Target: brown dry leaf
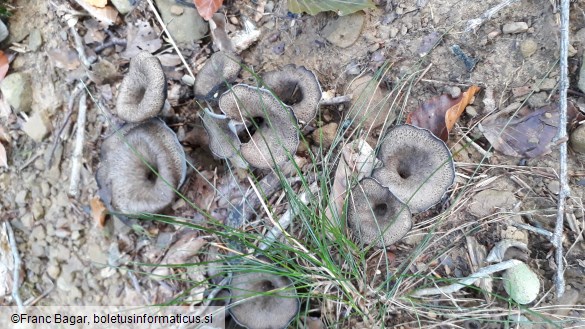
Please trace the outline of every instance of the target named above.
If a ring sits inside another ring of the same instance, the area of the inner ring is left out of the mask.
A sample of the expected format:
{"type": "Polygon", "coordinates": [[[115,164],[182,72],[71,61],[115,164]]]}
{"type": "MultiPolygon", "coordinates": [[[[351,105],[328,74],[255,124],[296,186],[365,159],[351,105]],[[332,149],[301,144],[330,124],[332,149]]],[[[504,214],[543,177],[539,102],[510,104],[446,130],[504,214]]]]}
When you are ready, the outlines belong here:
{"type": "MultiPolygon", "coordinates": [[[[556,103],[533,110],[526,107],[519,110],[515,118],[511,119],[503,115],[507,112],[502,112],[489,116],[483,121],[484,135],[496,150],[506,155],[515,157],[526,158],[532,158],[549,153],[556,144],[552,142],[558,132],[559,110],[559,105],[556,103]]],[[[579,120],[582,116],[573,104],[569,104],[567,110],[568,122],[579,120]]]]}
{"type": "Polygon", "coordinates": [[[107,0],[86,0],[84,1],[91,5],[95,7],[102,8],[104,8],[107,4],[107,0]]]}
{"type": "Polygon", "coordinates": [[[125,51],[121,53],[122,58],[130,59],[134,57],[142,51],[146,51],[152,54],[153,53],[162,47],[162,40],[156,32],[148,22],[144,20],[139,20],[134,24],[128,25],[127,44],[125,51]]]}
{"type": "Polygon", "coordinates": [[[8,71],[9,67],[9,59],[3,51],[0,51],[0,82],[4,79],[8,71]]]}
{"type": "Polygon", "coordinates": [[[90,0],[76,0],[77,3],[92,16],[99,21],[102,25],[106,26],[110,26],[115,22],[117,18],[118,12],[113,6],[105,6],[101,8],[96,7],[90,4],[90,0]]]}
{"type": "Polygon", "coordinates": [[[72,71],[78,68],[81,64],[78,57],[77,53],[71,49],[61,49],[55,48],[57,49],[53,49],[46,51],[49,57],[57,68],[63,69],[68,71],[72,71]]]}
{"type": "Polygon", "coordinates": [[[447,142],[449,133],[473,97],[481,88],[474,85],[470,87],[457,98],[452,98],[449,94],[444,94],[433,98],[424,103],[416,110],[410,113],[407,118],[407,123],[422,128],[428,129],[436,136],[447,142]]]}
{"type": "Polygon", "coordinates": [[[223,0],[193,0],[194,3],[200,15],[207,21],[209,21],[213,15],[221,6],[223,2],[223,0]]]}
{"type": "Polygon", "coordinates": [[[98,227],[103,228],[105,225],[105,221],[107,213],[107,209],[104,204],[99,197],[95,197],[90,200],[90,204],[92,217],[95,222],[98,226],[98,227]]]}

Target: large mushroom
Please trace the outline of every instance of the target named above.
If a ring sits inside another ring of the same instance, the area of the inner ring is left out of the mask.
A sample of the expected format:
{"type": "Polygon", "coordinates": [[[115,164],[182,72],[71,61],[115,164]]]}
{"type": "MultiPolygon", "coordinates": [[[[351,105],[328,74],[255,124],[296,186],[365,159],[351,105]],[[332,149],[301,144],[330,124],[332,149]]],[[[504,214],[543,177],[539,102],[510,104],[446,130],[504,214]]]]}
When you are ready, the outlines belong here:
{"type": "Polygon", "coordinates": [[[275,329],[286,328],[295,317],[299,311],[300,303],[294,286],[289,278],[269,273],[250,272],[234,274],[230,284],[231,298],[229,310],[234,320],[240,325],[249,329],[275,329]]]}
{"type": "Polygon", "coordinates": [[[282,102],[292,107],[293,111],[299,120],[303,123],[307,123],[315,117],[322,95],[322,90],[319,82],[314,73],[303,66],[298,67],[293,64],[289,64],[280,70],[276,70],[265,73],[262,77],[263,83],[278,96],[282,102]]]}
{"type": "Polygon", "coordinates": [[[403,202],[407,204],[413,213],[418,213],[426,210],[440,201],[447,190],[453,184],[455,176],[454,164],[451,153],[445,143],[433,135],[430,131],[409,125],[399,125],[388,131],[383,140],[380,147],[378,157],[384,165],[373,171],[373,177],[382,185],[386,187],[403,202]]]}
{"type": "Polygon", "coordinates": [[[299,143],[299,139],[296,119],[289,106],[283,105],[267,90],[242,84],[237,84],[219,98],[219,107],[228,117],[235,121],[246,125],[245,131],[251,139],[249,141],[241,144],[241,155],[252,166],[265,169],[271,168],[284,162],[295,153],[299,143]]]}
{"type": "Polygon", "coordinates": [[[102,195],[106,195],[111,207],[115,210],[128,213],[138,213],[143,212],[156,213],[167,207],[175,198],[175,189],[179,188],[185,178],[186,172],[186,164],[184,151],[174,132],[159,119],[151,119],[138,124],[134,123],[126,125],[106,139],[102,145],[100,155],[100,166],[97,171],[96,178],[102,195]]]}
{"type": "Polygon", "coordinates": [[[397,242],[408,233],[412,226],[411,214],[409,208],[391,193],[389,189],[381,185],[372,178],[365,178],[352,189],[349,201],[347,218],[349,227],[363,244],[374,245],[382,248],[387,247],[397,242]]]}
{"type": "Polygon", "coordinates": [[[118,90],[118,94],[115,112],[122,119],[128,122],[139,122],[157,116],[159,112],[163,109],[167,96],[167,90],[166,79],[159,59],[147,52],[140,52],[137,56],[131,59],[129,71],[124,78],[118,90]]]}

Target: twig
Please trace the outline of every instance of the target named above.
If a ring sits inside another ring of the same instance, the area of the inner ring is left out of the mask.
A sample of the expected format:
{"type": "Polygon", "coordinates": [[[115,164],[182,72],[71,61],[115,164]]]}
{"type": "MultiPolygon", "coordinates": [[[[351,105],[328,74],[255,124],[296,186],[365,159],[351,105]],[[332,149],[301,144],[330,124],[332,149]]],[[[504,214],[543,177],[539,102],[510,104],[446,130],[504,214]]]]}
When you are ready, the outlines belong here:
{"type": "Polygon", "coordinates": [[[8,220],[4,222],[5,227],[8,234],[8,238],[12,253],[13,257],[13,279],[12,296],[14,300],[18,307],[20,313],[24,313],[24,306],[21,298],[19,294],[20,282],[20,269],[22,261],[21,260],[16,243],[13,230],[8,220]]]}
{"type": "Polygon", "coordinates": [[[570,188],[568,184],[567,165],[567,133],[566,129],[567,123],[567,101],[568,79],[568,44],[569,36],[568,32],[569,26],[569,0],[561,0],[561,23],[560,32],[561,36],[560,55],[560,78],[559,91],[560,105],[559,128],[557,137],[557,141],[561,141],[560,146],[560,170],[559,174],[560,188],[558,202],[558,208],[553,240],[555,247],[555,260],[557,265],[555,283],[556,297],[559,298],[563,295],[565,290],[563,250],[562,239],[564,222],[565,204],[566,200],[570,195],[570,188]]]}
{"type": "Polygon", "coordinates": [[[175,51],[180,58],[187,71],[192,78],[195,79],[195,77],[193,73],[179,49],[170,33],[167,28],[166,24],[165,24],[153,3],[152,0],[147,0],[148,3],[151,9],[157,20],[163,29],[175,51]]]}
{"type": "Polygon", "coordinates": [[[463,136],[463,137],[465,141],[474,147],[484,158],[488,158],[488,159],[493,155],[491,152],[484,150],[481,146],[476,143],[470,138],[466,135],[463,136]]]}
{"type": "Polygon", "coordinates": [[[501,3],[491,8],[484,13],[478,18],[467,21],[467,26],[464,32],[467,33],[474,31],[481,25],[502,9],[518,1],[519,0],[506,0],[501,3]]]}
{"type": "Polygon", "coordinates": [[[332,106],[351,102],[352,98],[351,94],[347,95],[345,95],[333,97],[328,99],[324,99],[319,102],[319,106],[332,106]]]}
{"type": "Polygon", "coordinates": [[[430,295],[446,294],[450,294],[455,292],[467,286],[471,285],[481,278],[486,277],[490,274],[508,269],[518,265],[522,263],[520,260],[512,259],[507,261],[492,265],[484,267],[480,269],[469,277],[458,279],[458,283],[455,283],[447,286],[441,287],[430,288],[422,289],[416,291],[411,295],[415,297],[420,297],[430,295]]]}
{"type": "Polygon", "coordinates": [[[84,87],[85,83],[82,79],[76,85],[70,95],[67,108],[68,110],[65,116],[57,133],[54,137],[53,144],[47,156],[46,161],[47,169],[52,167],[53,156],[61,138],[62,133],[68,125],[70,117],[72,116],[75,105],[75,101],[82,91],[84,87]]]}
{"type": "MultiPolygon", "coordinates": [[[[294,216],[296,215],[295,210],[299,211],[291,203],[291,206],[281,217],[274,227],[269,231],[267,233],[264,239],[260,242],[259,247],[260,250],[264,250],[268,249],[273,242],[280,237],[280,236],[288,227],[291,223],[294,216]]],[[[303,205],[307,205],[309,201],[309,194],[313,194],[317,192],[318,185],[315,181],[310,187],[309,191],[305,191],[299,195],[299,200],[303,205]]]]}
{"type": "Polygon", "coordinates": [[[112,38],[112,39],[96,47],[94,50],[97,53],[99,53],[107,48],[115,46],[125,46],[127,45],[127,41],[122,39],[116,38],[112,38]]]}
{"type": "Polygon", "coordinates": [[[73,197],[77,197],[79,193],[79,185],[83,148],[85,136],[86,115],[87,109],[87,96],[84,92],[81,96],[79,103],[79,108],[77,120],[77,127],[76,138],[72,158],[71,175],[69,189],[69,195],[73,197]]]}
{"type": "Polygon", "coordinates": [[[48,279],[51,284],[50,288],[37,297],[31,300],[24,303],[25,306],[33,306],[42,299],[49,295],[54,289],[55,288],[55,284],[49,277],[48,279]]]}
{"type": "Polygon", "coordinates": [[[95,56],[87,57],[82,39],[75,28],[75,25],[72,25],[70,28],[72,34],[75,42],[76,48],[76,50],[81,61],[86,68],[89,68],[91,64],[93,64],[97,59],[95,56]]]}
{"type": "Polygon", "coordinates": [[[542,235],[552,241],[553,241],[553,233],[550,232],[546,230],[538,228],[533,226],[520,223],[513,221],[509,221],[508,224],[520,228],[536,233],[542,235]]]}

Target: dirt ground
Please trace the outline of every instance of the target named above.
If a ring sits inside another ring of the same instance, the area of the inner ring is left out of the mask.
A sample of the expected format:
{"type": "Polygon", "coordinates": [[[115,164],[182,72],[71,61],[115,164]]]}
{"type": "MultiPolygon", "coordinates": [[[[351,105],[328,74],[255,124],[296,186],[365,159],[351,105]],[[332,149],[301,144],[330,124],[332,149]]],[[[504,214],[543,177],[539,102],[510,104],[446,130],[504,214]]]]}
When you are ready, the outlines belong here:
{"type": "MultiPolygon", "coordinates": [[[[512,157],[493,150],[490,158],[483,158],[491,143],[485,138],[482,123],[492,113],[525,103],[531,111],[557,102],[559,72],[558,61],[560,15],[554,1],[522,0],[505,8],[474,29],[466,30],[469,22],[502,1],[467,2],[452,0],[376,0],[376,8],[341,18],[334,12],[297,15],[287,12],[287,1],[225,1],[221,10],[229,20],[226,29],[230,34],[242,30],[246,19],[260,30],[260,37],[241,54],[244,64],[260,74],[292,63],[313,70],[327,95],[340,96],[356,92],[350,83],[361,76],[384,72],[380,85],[384,94],[402,87],[394,115],[400,122],[423,102],[435,96],[463,91],[473,84],[482,88],[452,131],[447,144],[453,152],[462,148],[470,136],[477,144],[454,154],[457,177],[449,196],[449,218],[435,227],[432,218],[438,208],[417,216],[412,231],[392,249],[396,267],[403,262],[433,226],[435,239],[428,249],[449,245],[451,249],[438,260],[424,254],[412,261],[412,274],[441,263],[434,275],[441,277],[464,277],[476,270],[468,255],[470,246],[476,243],[489,251],[498,241],[508,238],[526,242],[530,252],[521,256],[536,271],[542,287],[533,308],[548,311],[553,319],[565,319],[565,327],[585,325],[585,246],[584,239],[585,155],[570,150],[568,160],[571,195],[567,205],[564,238],[567,293],[559,301],[554,297],[554,248],[546,237],[510,225],[511,220],[553,232],[558,194],[558,147],[539,157],[512,157]]],[[[11,35],[1,44],[4,52],[13,56],[8,74],[24,72],[30,75],[30,110],[0,109],[0,128],[10,136],[1,140],[7,151],[8,167],[0,167],[0,218],[13,226],[23,266],[20,294],[25,303],[40,305],[136,305],[169,301],[189,289],[183,281],[158,280],[147,275],[161,268],[137,266],[133,263],[160,263],[186,234],[173,225],[149,225],[140,233],[111,215],[103,227],[92,216],[91,201],[98,196],[95,176],[101,143],[119,122],[106,119],[115,105],[118,88],[129,62],[128,50],[131,46],[146,48],[160,42],[153,52],[160,55],[167,76],[170,107],[162,117],[176,133],[193,167],[181,190],[187,198],[222,221],[227,215],[227,205],[205,181],[211,181],[220,193],[238,199],[247,180],[227,172],[223,161],[215,159],[207,147],[208,140],[197,114],[200,109],[185,78],[188,74],[146,1],[138,1],[129,14],[118,14],[111,25],[105,27],[74,1],[11,1],[12,16],[5,19],[11,35]],[[75,136],[79,92],[75,89],[80,79],[86,82],[89,94],[79,194],[74,197],[68,194],[75,136]],[[95,60],[88,68],[80,57],[73,30],[80,36],[84,53],[95,60]],[[37,124],[27,123],[37,116],[42,117],[37,124]],[[142,23],[148,27],[136,33],[142,23]],[[110,47],[99,47],[110,41],[110,47]]],[[[575,1],[571,3],[569,64],[570,100],[579,106],[585,102],[577,85],[585,47],[585,2],[575,1]]],[[[391,303],[386,324],[407,327],[489,327],[488,323],[470,319],[459,321],[426,313],[418,323],[415,314],[391,303]]],[[[319,142],[312,133],[321,127],[325,133],[344,124],[349,104],[321,108],[320,116],[303,129],[311,148],[318,150],[319,142]]],[[[215,48],[207,33],[202,39],[178,45],[195,77],[215,48]]],[[[206,219],[183,200],[176,201],[166,213],[202,223],[206,219]]],[[[207,268],[185,271],[184,276],[192,280],[206,281],[207,268]]],[[[206,290],[200,286],[187,292],[192,299],[201,298],[206,290]]],[[[323,310],[309,314],[333,327],[323,310]]],[[[190,7],[176,2],[174,9],[186,15],[190,7]]],[[[243,71],[237,82],[251,81],[252,73],[243,71]]],[[[0,305],[13,304],[11,293],[5,293],[0,305]]],[[[6,286],[12,283],[9,275],[1,273],[6,286]]],[[[300,149],[296,155],[303,157],[307,153],[300,149]]],[[[201,258],[195,251],[191,260],[201,258]]],[[[367,326],[356,320],[356,327],[367,326]]],[[[371,138],[381,135],[375,130],[371,138]]]]}

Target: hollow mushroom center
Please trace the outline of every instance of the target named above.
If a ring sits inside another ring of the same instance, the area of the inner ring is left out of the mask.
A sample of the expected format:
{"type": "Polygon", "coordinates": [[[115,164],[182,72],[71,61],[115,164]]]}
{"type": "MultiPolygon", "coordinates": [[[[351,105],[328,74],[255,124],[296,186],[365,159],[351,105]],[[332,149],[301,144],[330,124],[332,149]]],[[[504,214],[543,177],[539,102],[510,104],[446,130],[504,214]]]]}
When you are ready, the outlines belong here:
{"type": "Polygon", "coordinates": [[[268,280],[262,280],[258,282],[257,281],[256,286],[257,290],[262,292],[266,292],[271,291],[277,289],[277,288],[272,281],[268,280]]]}
{"type": "Polygon", "coordinates": [[[156,174],[157,171],[158,173],[158,168],[155,166],[151,165],[152,171],[150,168],[146,167],[146,178],[148,181],[154,185],[156,184],[156,181],[158,177],[156,174]]]}
{"type": "Polygon", "coordinates": [[[246,129],[243,129],[238,135],[239,138],[242,143],[246,143],[250,141],[252,135],[253,135],[265,125],[265,121],[264,117],[257,116],[255,117],[249,118],[247,123],[246,124],[246,129]]]}
{"type": "Polygon", "coordinates": [[[289,106],[294,105],[299,103],[303,100],[304,96],[302,91],[298,84],[298,81],[289,80],[283,83],[282,90],[283,92],[279,96],[281,97],[281,101],[289,106]]]}
{"type": "Polygon", "coordinates": [[[378,218],[378,217],[382,217],[386,215],[388,211],[388,205],[385,203],[379,203],[374,206],[373,211],[374,215],[378,218]]]}

